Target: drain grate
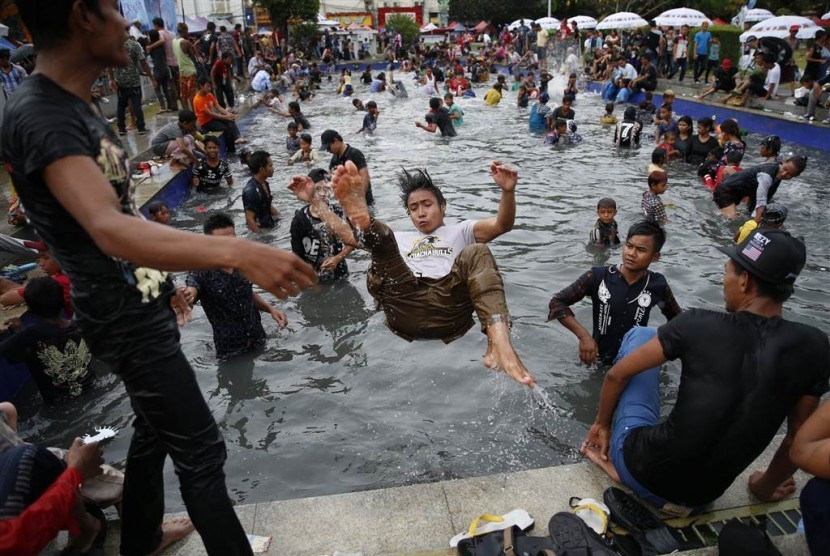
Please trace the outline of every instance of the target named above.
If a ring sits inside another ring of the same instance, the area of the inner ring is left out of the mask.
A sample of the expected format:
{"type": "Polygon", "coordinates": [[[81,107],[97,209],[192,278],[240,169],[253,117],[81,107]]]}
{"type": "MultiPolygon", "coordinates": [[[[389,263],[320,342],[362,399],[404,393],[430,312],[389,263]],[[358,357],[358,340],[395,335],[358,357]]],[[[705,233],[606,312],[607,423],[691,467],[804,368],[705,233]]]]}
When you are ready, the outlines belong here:
{"type": "MultiPolygon", "coordinates": [[[[685,542],[684,550],[690,550],[707,547],[716,546],[718,537],[726,523],[736,518],[749,525],[761,526],[772,538],[795,533],[801,518],[801,513],[798,507],[798,498],[779,502],[719,510],[691,518],[673,519],[666,520],[666,523],[676,529],[685,542]]],[[[625,531],[612,526],[612,531],[616,534],[626,534],[625,531]]]]}

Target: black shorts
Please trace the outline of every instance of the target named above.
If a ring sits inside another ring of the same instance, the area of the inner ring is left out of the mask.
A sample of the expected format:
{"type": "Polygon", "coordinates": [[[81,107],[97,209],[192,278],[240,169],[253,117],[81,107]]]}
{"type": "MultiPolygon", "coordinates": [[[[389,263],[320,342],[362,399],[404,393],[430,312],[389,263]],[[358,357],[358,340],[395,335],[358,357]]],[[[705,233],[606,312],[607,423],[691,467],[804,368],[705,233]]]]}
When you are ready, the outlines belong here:
{"type": "Polygon", "coordinates": [[[720,209],[722,209],[734,205],[738,205],[742,200],[741,196],[736,197],[734,193],[719,185],[715,189],[713,192],[713,200],[720,209]]]}
{"type": "Polygon", "coordinates": [[[719,80],[715,80],[714,85],[714,90],[719,91],[730,92],[735,89],[735,81],[727,82],[723,82],[719,80]]]}

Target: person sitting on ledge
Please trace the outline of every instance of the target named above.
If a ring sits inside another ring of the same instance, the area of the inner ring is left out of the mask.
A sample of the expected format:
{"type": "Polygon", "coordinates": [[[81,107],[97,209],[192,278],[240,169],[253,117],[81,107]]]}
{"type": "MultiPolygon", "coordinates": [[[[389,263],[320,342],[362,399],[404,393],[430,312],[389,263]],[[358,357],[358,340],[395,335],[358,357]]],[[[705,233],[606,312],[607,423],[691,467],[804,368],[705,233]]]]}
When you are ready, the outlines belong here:
{"type": "Polygon", "coordinates": [[[335,194],[352,226],[332,212],[322,195],[314,195],[314,184],[309,177],[294,177],[288,187],[302,201],[308,202],[321,220],[347,245],[369,250],[372,260],[367,279],[368,289],[385,313],[387,325],[396,334],[409,341],[417,339],[440,339],[447,344],[463,336],[473,325],[472,312],[476,312],[489,342],[483,361],[485,366],[503,371],[522,384],[533,387],[536,383],[511,344],[509,326],[510,320],[502,279],[490,250],[485,244],[510,231],[515,221],[515,189],[518,179],[517,171],[496,161],[490,165],[491,175],[501,191],[498,215],[480,220],[468,220],[452,225],[445,225],[446,200],[426,171],[404,172],[400,177],[401,198],[416,231],[393,232],[386,224],[370,216],[358,168],[350,161],[336,169],[332,182],[335,194]]]}
{"type": "Polygon", "coordinates": [[[729,257],[722,277],[726,313],[696,309],[686,311],[658,329],[638,327],[626,333],[615,364],[604,377],[597,417],[581,447],[581,452],[616,481],[626,485],[637,495],[660,508],[692,514],[719,497],[764,450],[787,419],[787,433],[765,471],[750,474],[747,487],[761,501],[778,501],[795,492],[794,464],[788,453],[798,430],[818,406],[821,396],[827,392],[830,373],[830,346],[827,335],[815,327],[782,319],[783,303],[793,294],[793,285],[806,260],[805,244],[781,230],[756,230],[741,244],[718,248],[729,257]],[[660,368],[665,361],[681,359],[681,372],[676,402],[665,421],[660,421],[660,368]]]}

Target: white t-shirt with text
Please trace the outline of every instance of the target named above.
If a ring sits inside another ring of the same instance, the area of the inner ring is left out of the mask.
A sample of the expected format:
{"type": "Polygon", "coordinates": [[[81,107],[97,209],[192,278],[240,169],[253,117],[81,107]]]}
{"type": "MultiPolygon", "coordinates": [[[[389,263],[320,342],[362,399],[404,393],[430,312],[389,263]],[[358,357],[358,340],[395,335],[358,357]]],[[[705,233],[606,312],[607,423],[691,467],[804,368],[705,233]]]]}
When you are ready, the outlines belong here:
{"type": "Polygon", "coordinates": [[[441,278],[449,274],[456,258],[465,247],[476,243],[474,231],[476,220],[466,220],[458,224],[441,226],[430,234],[423,234],[417,231],[395,232],[395,238],[400,252],[405,262],[416,277],[431,278],[441,278]]]}

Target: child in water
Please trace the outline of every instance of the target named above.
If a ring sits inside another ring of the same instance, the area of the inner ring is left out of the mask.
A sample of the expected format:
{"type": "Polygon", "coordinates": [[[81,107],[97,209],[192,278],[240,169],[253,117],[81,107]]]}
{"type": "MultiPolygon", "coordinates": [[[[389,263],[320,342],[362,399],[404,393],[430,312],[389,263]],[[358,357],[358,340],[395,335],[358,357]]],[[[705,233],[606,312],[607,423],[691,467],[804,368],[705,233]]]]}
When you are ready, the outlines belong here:
{"type": "Polygon", "coordinates": [[[576,73],[570,73],[568,80],[563,92],[563,97],[571,100],[571,102],[575,101],[578,93],[577,84],[576,86],[577,77],[576,73]]]}
{"type": "Polygon", "coordinates": [[[517,106],[520,108],[527,108],[529,103],[530,96],[526,85],[522,84],[518,89],[517,100],[517,106]]]}
{"type": "Polygon", "coordinates": [[[663,194],[667,188],[667,174],[663,171],[652,171],[648,177],[648,190],[643,193],[641,207],[646,220],[662,225],[668,221],[664,205],[659,196],[663,194]]]}
{"type": "Polygon", "coordinates": [[[648,167],[647,172],[650,175],[655,172],[661,172],[665,173],[665,166],[668,161],[667,152],[664,148],[658,147],[652,153],[651,162],[648,167]]]}
{"type": "Polygon", "coordinates": [[[352,104],[354,107],[356,111],[365,111],[367,110],[363,103],[360,99],[356,98],[352,100],[352,104]]]}
{"type": "Polygon", "coordinates": [[[304,133],[300,135],[300,149],[291,156],[288,160],[288,164],[292,165],[299,162],[304,163],[309,166],[318,161],[320,158],[318,151],[312,148],[313,137],[308,133],[304,133]]]}
{"type": "Polygon", "coordinates": [[[613,115],[615,103],[611,102],[606,104],[605,109],[605,113],[600,119],[600,123],[604,125],[612,125],[617,123],[618,121],[617,117],[613,115]]]}
{"type": "Polygon", "coordinates": [[[615,217],[617,212],[617,208],[615,200],[610,198],[601,198],[597,204],[597,214],[598,218],[590,233],[590,241],[592,245],[606,247],[620,244],[620,240],[618,234],[618,226],[615,217]]]}
{"type": "Polygon", "coordinates": [[[150,220],[165,225],[170,225],[171,217],[169,209],[163,201],[152,201],[147,207],[148,213],[149,211],[150,220]]]}
{"type": "Polygon", "coordinates": [[[582,141],[582,137],[575,132],[569,129],[568,122],[562,118],[557,118],[554,123],[554,129],[546,135],[544,142],[545,145],[564,144],[574,144],[582,141]]]}
{"type": "Polygon", "coordinates": [[[288,137],[286,139],[286,149],[290,155],[295,154],[300,148],[300,139],[298,135],[298,124],[295,122],[290,122],[287,126],[288,137]]]}
{"type": "Polygon", "coordinates": [[[675,146],[677,139],[677,135],[673,132],[667,132],[664,137],[664,141],[657,147],[664,149],[666,152],[667,160],[670,161],[676,159],[682,159],[683,157],[681,153],[677,150],[675,146]]]}
{"type": "Polygon", "coordinates": [[[788,210],[786,206],[780,203],[771,203],[765,207],[765,210],[759,222],[752,218],[745,222],[735,235],[734,241],[740,244],[755,229],[765,228],[782,229],[788,214],[788,210]]]}
{"type": "Polygon", "coordinates": [[[739,166],[742,159],[742,154],[737,151],[732,151],[726,155],[727,162],[726,165],[722,165],[717,161],[714,177],[709,172],[703,176],[702,180],[707,189],[713,191],[726,177],[744,170],[739,166]]]}
{"type": "Polygon", "coordinates": [[[759,154],[764,159],[763,163],[780,162],[781,141],[780,137],[773,135],[764,137],[761,142],[759,148],[759,154]]]}

